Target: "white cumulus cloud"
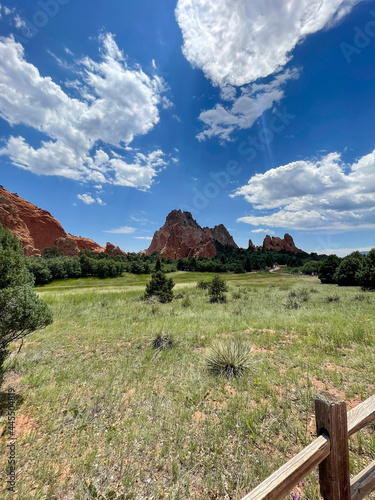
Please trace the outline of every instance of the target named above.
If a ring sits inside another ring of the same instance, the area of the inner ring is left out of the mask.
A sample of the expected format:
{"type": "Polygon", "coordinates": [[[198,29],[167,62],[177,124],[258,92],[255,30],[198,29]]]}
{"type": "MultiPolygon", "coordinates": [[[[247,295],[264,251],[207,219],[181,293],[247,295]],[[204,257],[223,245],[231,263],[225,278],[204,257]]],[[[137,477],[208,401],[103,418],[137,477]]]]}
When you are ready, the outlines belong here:
{"type": "Polygon", "coordinates": [[[29,144],[23,136],[11,136],[4,147],[0,150],[0,154],[8,156],[15,165],[37,174],[46,175],[58,175],[77,180],[123,185],[148,190],[156,174],[167,165],[164,153],[159,150],[150,153],[133,155],[120,153],[113,154],[112,148],[119,148],[123,153],[136,136],[147,134],[159,121],[159,107],[165,87],[163,80],[157,76],[148,77],[139,66],[129,67],[112,34],[100,36],[100,59],[96,62],[87,56],[79,62],[73,87],[76,97],[72,97],[49,77],[41,76],[37,68],[26,61],[23,47],[11,37],[0,39],[0,116],[11,125],[22,124],[44,133],[48,137],[37,146],[29,144]]]}
{"type": "Polygon", "coordinates": [[[239,98],[237,97],[233,87],[224,87],[221,93],[221,97],[227,101],[232,101],[231,105],[227,106],[218,103],[213,109],[203,111],[198,118],[204,123],[205,129],[196,137],[201,141],[215,136],[223,140],[230,140],[232,133],[238,130],[245,129],[250,129],[256,121],[265,111],[270,109],[284,97],[284,86],[289,80],[298,78],[299,74],[298,70],[288,70],[276,76],[274,80],[269,84],[259,85],[255,84],[242,87],[239,98]]]}
{"type": "Polygon", "coordinates": [[[226,85],[242,86],[263,77],[267,77],[283,68],[292,58],[291,52],[305,37],[335,23],[350,11],[352,7],[363,0],[241,0],[178,0],[175,14],[183,36],[183,52],[187,60],[195,67],[202,69],[205,75],[213,84],[222,87],[226,85]]]}
{"type": "Polygon", "coordinates": [[[257,174],[252,177],[247,184],[239,188],[232,196],[242,196],[252,205],[255,210],[262,211],[262,215],[254,215],[243,217],[237,220],[256,226],[263,225],[303,230],[324,229],[354,229],[375,228],[375,150],[349,166],[344,163],[339,153],[330,153],[319,159],[298,161],[270,170],[263,174],[257,174]]]}
{"type": "Polygon", "coordinates": [[[79,199],[84,203],[88,205],[95,204],[93,203],[97,203],[100,205],[104,206],[107,204],[100,199],[102,198],[96,197],[98,198],[93,198],[90,193],[84,193],[86,194],[81,194],[77,195],[78,200],[79,199]]]}

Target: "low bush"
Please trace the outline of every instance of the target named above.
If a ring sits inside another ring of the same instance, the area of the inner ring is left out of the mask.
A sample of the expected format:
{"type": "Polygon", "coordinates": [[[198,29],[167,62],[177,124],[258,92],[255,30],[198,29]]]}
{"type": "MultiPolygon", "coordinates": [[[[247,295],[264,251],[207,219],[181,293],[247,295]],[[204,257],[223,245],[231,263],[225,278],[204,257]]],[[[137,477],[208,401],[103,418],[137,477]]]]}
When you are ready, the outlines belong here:
{"type": "Polygon", "coordinates": [[[213,303],[222,302],[226,302],[226,298],[225,293],[228,289],[227,285],[224,279],[218,275],[217,275],[212,278],[212,280],[209,284],[208,289],[208,293],[210,298],[210,302],[213,303]]]}

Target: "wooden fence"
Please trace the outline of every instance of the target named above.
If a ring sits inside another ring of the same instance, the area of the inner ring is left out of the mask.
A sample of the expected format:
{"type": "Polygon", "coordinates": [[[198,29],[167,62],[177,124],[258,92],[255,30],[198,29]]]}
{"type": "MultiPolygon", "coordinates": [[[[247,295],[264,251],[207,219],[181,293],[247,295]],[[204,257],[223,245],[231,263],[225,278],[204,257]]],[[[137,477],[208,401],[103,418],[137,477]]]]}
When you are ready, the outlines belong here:
{"type": "Polygon", "coordinates": [[[357,475],[350,480],[349,467],[349,456],[348,437],[352,435],[370,423],[375,419],[375,394],[371,397],[347,413],[345,402],[339,398],[326,392],[317,395],[315,399],[315,412],[318,438],[273,474],[241,500],[280,500],[290,493],[293,489],[315,466],[319,465],[319,478],[321,495],[326,500],[361,500],[375,488],[375,460],[357,475]]]}

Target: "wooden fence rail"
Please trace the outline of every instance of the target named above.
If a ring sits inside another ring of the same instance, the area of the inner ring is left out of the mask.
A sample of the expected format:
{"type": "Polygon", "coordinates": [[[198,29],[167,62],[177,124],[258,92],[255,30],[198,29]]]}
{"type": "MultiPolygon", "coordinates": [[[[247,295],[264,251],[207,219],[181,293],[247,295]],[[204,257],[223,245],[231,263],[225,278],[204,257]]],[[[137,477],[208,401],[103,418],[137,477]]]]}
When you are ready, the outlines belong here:
{"type": "Polygon", "coordinates": [[[350,481],[349,466],[349,456],[348,437],[352,435],[370,423],[375,419],[375,395],[347,413],[345,402],[328,392],[323,392],[315,397],[315,412],[318,438],[288,462],[270,476],[262,483],[241,500],[280,500],[290,493],[293,489],[315,466],[319,465],[319,478],[321,495],[326,500],[361,500],[375,488],[375,460],[350,481]]]}

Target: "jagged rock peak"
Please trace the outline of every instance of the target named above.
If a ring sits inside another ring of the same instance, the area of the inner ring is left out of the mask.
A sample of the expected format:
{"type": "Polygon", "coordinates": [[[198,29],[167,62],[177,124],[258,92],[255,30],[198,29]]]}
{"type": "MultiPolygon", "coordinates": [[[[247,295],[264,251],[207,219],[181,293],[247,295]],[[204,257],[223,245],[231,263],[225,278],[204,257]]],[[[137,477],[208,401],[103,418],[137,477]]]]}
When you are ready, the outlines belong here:
{"type": "Polygon", "coordinates": [[[278,251],[283,250],[296,253],[303,252],[303,250],[298,249],[295,245],[292,236],[286,233],[283,239],[276,237],[272,237],[272,238],[268,235],[265,237],[262,248],[266,250],[276,250],[278,251]]]}
{"type": "Polygon", "coordinates": [[[211,229],[207,227],[203,228],[194,220],[191,213],[179,210],[173,210],[167,215],[165,223],[154,235],[150,247],[146,250],[146,254],[150,255],[155,252],[159,252],[162,257],[176,259],[188,257],[192,256],[196,258],[200,257],[213,258],[216,254],[215,242],[218,242],[225,246],[238,248],[231,236],[222,224],[211,229]]]}

